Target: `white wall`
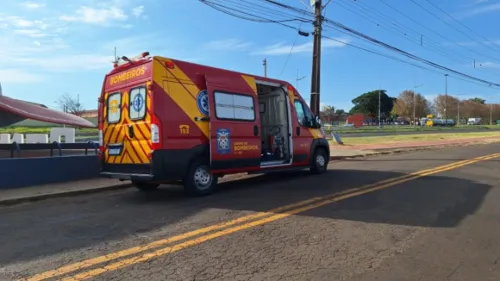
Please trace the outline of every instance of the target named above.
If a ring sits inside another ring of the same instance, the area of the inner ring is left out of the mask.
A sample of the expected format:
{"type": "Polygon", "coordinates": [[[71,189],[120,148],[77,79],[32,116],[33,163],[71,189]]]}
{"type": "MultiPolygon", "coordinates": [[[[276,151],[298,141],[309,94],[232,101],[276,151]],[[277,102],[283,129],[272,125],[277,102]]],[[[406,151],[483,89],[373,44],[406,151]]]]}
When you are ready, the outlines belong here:
{"type": "Polygon", "coordinates": [[[11,138],[10,134],[0,134],[0,144],[7,144],[11,143],[11,138]]]}
{"type": "Polygon", "coordinates": [[[75,143],[75,129],[73,128],[59,128],[55,127],[57,128],[51,128],[50,133],[50,141],[51,143],[55,141],[60,142],[61,142],[61,136],[65,136],[65,143],[75,143]]]}
{"type": "Polygon", "coordinates": [[[0,134],[0,143],[11,143],[15,142],[20,143],[51,143],[55,141],[60,142],[63,135],[65,138],[65,143],[76,143],[75,132],[75,128],[61,128],[55,127],[57,128],[51,128],[50,134],[16,134],[18,133],[12,135],[8,134],[0,134]]]}

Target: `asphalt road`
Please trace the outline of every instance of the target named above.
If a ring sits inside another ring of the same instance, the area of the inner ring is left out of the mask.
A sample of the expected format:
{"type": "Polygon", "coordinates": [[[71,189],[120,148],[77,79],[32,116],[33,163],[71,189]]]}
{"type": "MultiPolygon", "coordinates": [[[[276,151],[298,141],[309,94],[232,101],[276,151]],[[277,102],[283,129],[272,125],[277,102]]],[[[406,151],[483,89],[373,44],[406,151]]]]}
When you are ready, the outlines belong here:
{"type": "Polygon", "coordinates": [[[0,209],[0,280],[16,280],[22,277],[32,277],[26,280],[285,280],[350,280],[354,281],[449,280],[500,280],[500,194],[498,169],[500,158],[467,160],[500,152],[500,144],[495,144],[401,154],[332,162],[327,174],[311,177],[307,172],[255,177],[221,184],[221,192],[205,198],[186,198],[179,188],[167,187],[150,194],[142,194],[132,189],[68,198],[54,199],[0,209]],[[310,203],[293,206],[288,211],[272,209],[306,200],[310,203]]]}
{"type": "Polygon", "coordinates": [[[439,130],[417,131],[404,131],[396,132],[398,131],[392,132],[377,132],[376,130],[372,132],[360,133],[340,133],[340,137],[361,137],[380,136],[403,135],[426,134],[432,134],[463,133],[486,132],[493,132],[500,131],[500,128],[496,129],[476,129],[473,128],[469,129],[457,129],[455,130],[451,129],[439,130]]]}

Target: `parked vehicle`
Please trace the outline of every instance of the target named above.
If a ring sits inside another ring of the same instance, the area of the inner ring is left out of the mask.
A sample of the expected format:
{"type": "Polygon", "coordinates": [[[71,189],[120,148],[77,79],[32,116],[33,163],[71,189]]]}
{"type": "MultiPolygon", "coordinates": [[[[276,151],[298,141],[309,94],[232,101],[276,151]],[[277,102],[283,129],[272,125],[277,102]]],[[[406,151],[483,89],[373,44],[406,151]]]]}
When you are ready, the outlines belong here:
{"type": "Polygon", "coordinates": [[[481,123],[481,118],[468,118],[467,123],[467,125],[480,125],[481,123]]]}
{"type": "Polygon", "coordinates": [[[99,128],[102,176],[132,181],[135,186],[142,190],[156,189],[161,183],[181,181],[187,193],[194,195],[204,195],[213,192],[220,176],[239,172],[257,173],[308,168],[315,174],[326,172],[330,154],[329,144],[321,128],[319,116],[314,116],[305,101],[291,84],[287,82],[158,56],[151,57],[147,52],[131,59],[124,58],[105,78],[99,103],[99,128]]]}

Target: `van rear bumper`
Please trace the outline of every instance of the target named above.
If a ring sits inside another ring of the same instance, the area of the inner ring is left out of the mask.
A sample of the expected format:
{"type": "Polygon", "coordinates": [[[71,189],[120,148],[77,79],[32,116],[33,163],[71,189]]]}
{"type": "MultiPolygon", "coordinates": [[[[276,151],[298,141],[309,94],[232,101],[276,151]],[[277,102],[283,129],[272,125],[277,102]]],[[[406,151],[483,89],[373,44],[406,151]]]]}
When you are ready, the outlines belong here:
{"type": "Polygon", "coordinates": [[[142,181],[152,181],[154,178],[154,176],[150,174],[136,174],[124,173],[106,172],[102,172],[99,174],[103,177],[117,179],[123,180],[142,181]]]}
{"type": "Polygon", "coordinates": [[[144,164],[123,164],[101,163],[101,177],[115,178],[125,180],[144,181],[165,182],[181,180],[183,179],[192,160],[201,157],[209,158],[208,145],[199,145],[189,149],[179,149],[175,150],[163,149],[153,151],[150,163],[144,164]]]}
{"type": "Polygon", "coordinates": [[[101,168],[100,175],[101,177],[117,179],[123,180],[144,181],[152,181],[155,177],[153,172],[152,174],[151,164],[114,164],[104,163],[101,168]]]}

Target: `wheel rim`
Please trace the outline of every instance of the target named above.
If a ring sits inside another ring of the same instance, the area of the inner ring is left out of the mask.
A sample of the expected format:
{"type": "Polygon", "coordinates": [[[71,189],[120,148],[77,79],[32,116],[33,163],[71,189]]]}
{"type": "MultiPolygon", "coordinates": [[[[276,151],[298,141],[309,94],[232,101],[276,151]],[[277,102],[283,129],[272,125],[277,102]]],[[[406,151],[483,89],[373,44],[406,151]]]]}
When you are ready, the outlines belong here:
{"type": "Polygon", "coordinates": [[[199,190],[204,190],[209,188],[212,182],[213,178],[211,173],[204,167],[198,167],[195,172],[194,175],[194,182],[196,186],[199,190]]]}
{"type": "Polygon", "coordinates": [[[319,167],[324,167],[325,165],[325,159],[323,155],[319,154],[316,157],[316,162],[319,167]]]}

